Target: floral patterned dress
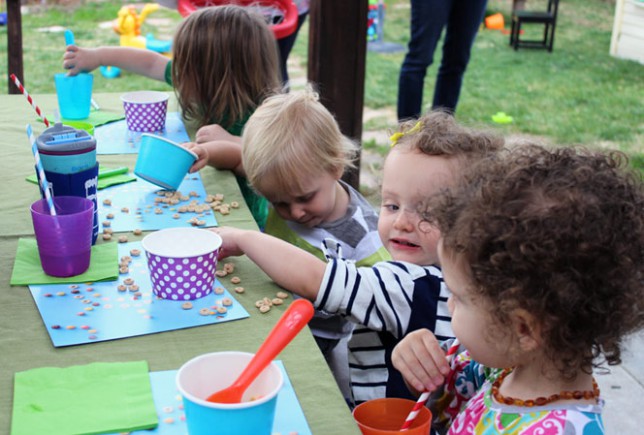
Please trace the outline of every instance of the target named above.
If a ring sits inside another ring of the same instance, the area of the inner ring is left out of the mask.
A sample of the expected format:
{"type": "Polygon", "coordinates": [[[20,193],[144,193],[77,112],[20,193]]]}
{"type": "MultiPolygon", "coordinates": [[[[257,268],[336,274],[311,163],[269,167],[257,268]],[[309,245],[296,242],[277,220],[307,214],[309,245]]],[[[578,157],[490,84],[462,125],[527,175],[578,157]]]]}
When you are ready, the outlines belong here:
{"type": "Polygon", "coordinates": [[[510,435],[600,435],[605,433],[601,414],[603,407],[603,399],[599,399],[597,404],[588,405],[553,403],[542,406],[528,407],[500,404],[496,402],[491,393],[492,384],[503,371],[499,369],[489,369],[472,360],[466,351],[456,356],[453,366],[454,375],[448,380],[444,394],[432,407],[438,421],[444,425],[449,425],[447,435],[493,435],[497,434],[510,435]]]}

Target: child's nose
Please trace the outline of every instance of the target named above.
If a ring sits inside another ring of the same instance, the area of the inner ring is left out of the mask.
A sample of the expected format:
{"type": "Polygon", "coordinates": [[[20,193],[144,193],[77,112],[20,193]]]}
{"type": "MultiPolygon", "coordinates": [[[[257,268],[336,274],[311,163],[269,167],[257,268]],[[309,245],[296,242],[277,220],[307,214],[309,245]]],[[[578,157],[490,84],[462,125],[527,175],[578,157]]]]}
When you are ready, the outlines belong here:
{"type": "Polygon", "coordinates": [[[394,222],[394,226],[399,230],[412,231],[417,222],[417,214],[412,211],[400,210],[394,222]]]}
{"type": "Polygon", "coordinates": [[[297,220],[301,218],[306,214],[303,206],[299,204],[292,204],[290,207],[290,213],[294,220],[297,220]]]}

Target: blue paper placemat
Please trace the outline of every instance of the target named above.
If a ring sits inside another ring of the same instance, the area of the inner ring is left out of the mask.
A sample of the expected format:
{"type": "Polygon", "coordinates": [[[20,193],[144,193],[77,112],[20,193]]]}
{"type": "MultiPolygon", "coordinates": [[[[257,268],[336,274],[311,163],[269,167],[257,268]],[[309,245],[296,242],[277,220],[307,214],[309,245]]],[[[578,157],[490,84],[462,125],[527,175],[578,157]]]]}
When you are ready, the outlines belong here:
{"type": "MultiPolygon", "coordinates": [[[[129,131],[125,120],[115,121],[95,128],[95,136],[97,143],[97,154],[137,154],[139,151],[142,133],[129,131]]],[[[189,142],[190,140],[182,120],[178,112],[168,112],[166,119],[166,128],[164,132],[154,133],[156,135],[160,136],[177,143],[189,142]]]]}
{"type": "Polygon", "coordinates": [[[145,254],[142,249],[140,241],[118,244],[119,258],[126,256],[132,257],[128,272],[120,275],[117,281],[93,283],[43,285],[30,285],[29,287],[54,346],[58,347],[96,342],[149,334],[241,319],[249,317],[248,313],[217,279],[214,285],[216,291],[204,297],[190,301],[192,307],[187,309],[183,305],[185,301],[175,301],[157,298],[153,293],[145,254]],[[119,285],[126,285],[126,278],[132,279],[134,284],[138,286],[137,290],[127,289],[119,291],[119,285]],[[224,298],[228,298],[233,304],[225,306],[226,312],[222,314],[216,310],[220,307],[224,307],[224,298]],[[139,250],[141,255],[135,256],[130,253],[134,249],[139,250]]]}
{"type": "Polygon", "coordinates": [[[98,191],[98,209],[99,233],[109,226],[115,232],[127,232],[136,229],[148,231],[170,228],[195,226],[199,228],[218,226],[217,219],[206,201],[207,195],[199,173],[187,175],[176,193],[165,191],[159,187],[137,177],[137,182],[117,185],[98,191]]]}
{"type": "MultiPolygon", "coordinates": [[[[176,387],[175,381],[177,370],[150,372],[153,397],[159,418],[159,425],[155,430],[133,431],[130,435],[187,435],[187,429],[181,396],[176,387]]],[[[311,435],[312,433],[309,427],[298,399],[282,362],[276,361],[282,372],[284,379],[284,384],[278,395],[275,418],[271,433],[286,435],[295,433],[299,435],[311,435]]]]}

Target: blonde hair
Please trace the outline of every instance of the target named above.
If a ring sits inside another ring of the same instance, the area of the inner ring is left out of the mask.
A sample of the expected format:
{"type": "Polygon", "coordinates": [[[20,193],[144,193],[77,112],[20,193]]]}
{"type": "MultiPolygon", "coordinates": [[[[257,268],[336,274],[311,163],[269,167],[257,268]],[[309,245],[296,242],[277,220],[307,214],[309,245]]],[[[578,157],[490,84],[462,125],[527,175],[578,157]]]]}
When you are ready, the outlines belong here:
{"type": "Polygon", "coordinates": [[[248,8],[232,5],[201,8],[191,14],[180,24],[174,37],[173,50],[172,79],[179,104],[186,119],[197,121],[200,126],[215,123],[221,124],[226,128],[244,120],[261,102],[263,98],[280,86],[279,64],[277,46],[272,32],[262,17],[248,8]]]}
{"type": "Polygon", "coordinates": [[[249,183],[255,188],[260,190],[262,180],[268,178],[278,186],[288,190],[300,187],[299,182],[314,174],[343,172],[347,167],[353,167],[353,158],[357,155],[358,147],[354,142],[343,136],[334,117],[320,102],[317,94],[309,86],[303,91],[274,95],[266,99],[250,118],[245,126],[242,137],[242,162],[249,183]]]}

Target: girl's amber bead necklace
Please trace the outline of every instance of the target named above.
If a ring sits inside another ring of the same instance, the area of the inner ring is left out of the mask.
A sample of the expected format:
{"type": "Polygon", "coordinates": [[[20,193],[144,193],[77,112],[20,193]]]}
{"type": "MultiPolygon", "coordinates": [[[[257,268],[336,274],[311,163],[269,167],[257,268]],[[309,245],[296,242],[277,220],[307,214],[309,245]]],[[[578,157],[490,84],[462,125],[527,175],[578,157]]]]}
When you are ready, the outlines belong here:
{"type": "Polygon", "coordinates": [[[585,399],[587,400],[600,398],[600,391],[594,378],[592,379],[593,385],[593,390],[579,391],[562,391],[558,394],[554,394],[548,397],[539,397],[535,399],[519,399],[502,395],[499,390],[502,382],[509,373],[511,373],[511,370],[505,370],[496,380],[493,384],[491,390],[494,399],[499,403],[508,405],[523,406],[527,407],[542,406],[558,400],[578,400],[585,399]]]}

